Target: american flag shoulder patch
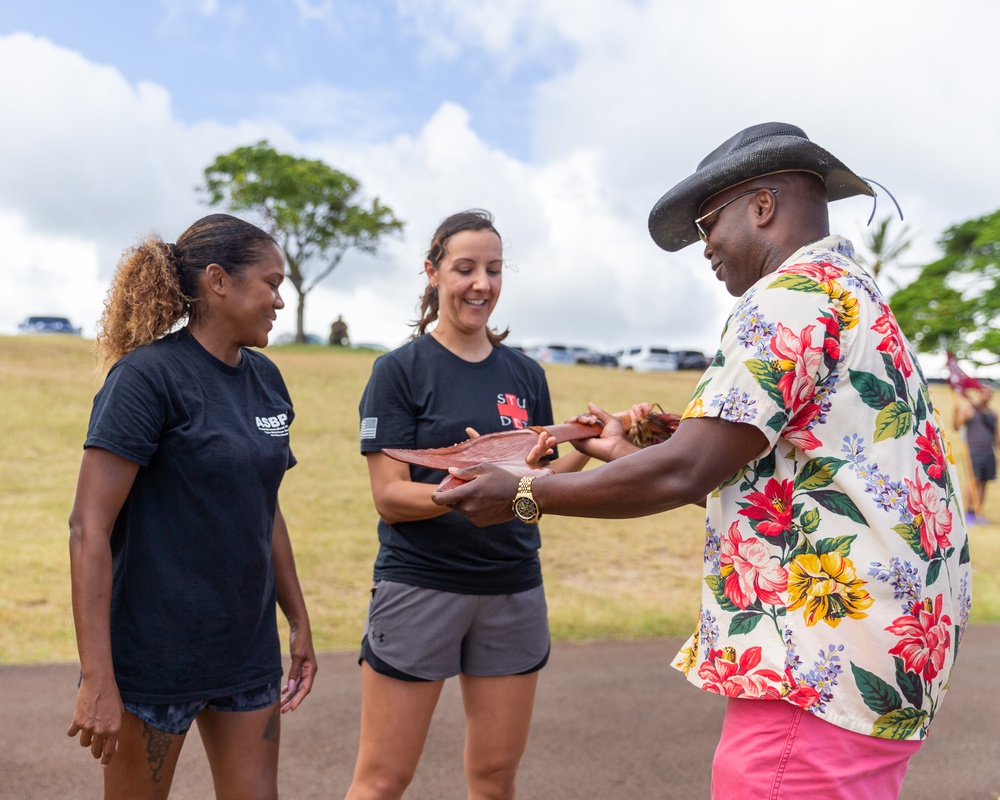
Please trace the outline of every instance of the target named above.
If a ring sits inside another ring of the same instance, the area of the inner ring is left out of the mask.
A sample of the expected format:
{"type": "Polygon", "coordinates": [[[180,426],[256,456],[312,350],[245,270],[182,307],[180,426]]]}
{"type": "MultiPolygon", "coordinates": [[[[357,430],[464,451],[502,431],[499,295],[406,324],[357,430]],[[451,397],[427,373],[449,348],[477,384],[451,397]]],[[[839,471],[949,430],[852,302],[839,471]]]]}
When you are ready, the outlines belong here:
{"type": "Polygon", "coordinates": [[[376,417],[366,417],[361,420],[360,433],[360,437],[361,441],[375,439],[376,437],[378,418],[376,417]]]}

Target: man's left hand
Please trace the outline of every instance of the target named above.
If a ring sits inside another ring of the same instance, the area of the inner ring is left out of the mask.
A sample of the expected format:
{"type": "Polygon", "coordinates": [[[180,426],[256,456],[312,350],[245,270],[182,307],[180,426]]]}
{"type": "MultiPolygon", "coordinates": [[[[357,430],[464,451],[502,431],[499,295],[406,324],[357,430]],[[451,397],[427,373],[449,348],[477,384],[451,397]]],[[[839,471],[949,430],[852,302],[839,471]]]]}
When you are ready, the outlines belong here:
{"type": "Polygon", "coordinates": [[[551,470],[525,469],[516,474],[500,467],[485,463],[471,467],[450,470],[451,474],[465,483],[457,488],[436,492],[431,496],[434,503],[459,511],[478,527],[501,523],[514,518],[512,504],[521,475],[551,475],[551,470]]]}

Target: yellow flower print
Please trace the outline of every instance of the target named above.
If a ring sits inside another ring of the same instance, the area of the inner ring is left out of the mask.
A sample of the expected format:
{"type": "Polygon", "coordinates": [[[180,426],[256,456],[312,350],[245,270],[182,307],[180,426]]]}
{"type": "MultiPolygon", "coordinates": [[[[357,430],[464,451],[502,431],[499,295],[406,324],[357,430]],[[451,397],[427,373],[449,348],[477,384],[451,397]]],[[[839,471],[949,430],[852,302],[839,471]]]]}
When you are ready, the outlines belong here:
{"type": "Polygon", "coordinates": [[[944,445],[945,455],[948,463],[955,464],[951,442],[948,437],[938,409],[934,407],[934,414],[936,425],[944,445]]]}
{"type": "Polygon", "coordinates": [[[703,406],[702,398],[700,397],[695,398],[689,403],[682,416],[682,419],[685,419],[695,417],[705,417],[703,406]]]}
{"type": "Polygon", "coordinates": [[[821,284],[837,307],[838,321],[841,330],[848,330],[858,325],[858,309],[859,303],[856,297],[846,290],[838,283],[834,281],[821,284]]]}
{"type": "Polygon", "coordinates": [[[822,620],[832,627],[837,627],[843,617],[861,619],[867,616],[863,610],[869,608],[874,602],[870,595],[862,588],[866,582],[858,578],[852,562],[835,551],[822,554],[803,554],[794,559],[788,566],[789,611],[805,607],[804,619],[807,625],[811,626],[822,620]]]}
{"type": "Polygon", "coordinates": [[[680,669],[686,676],[697,663],[699,645],[699,631],[696,631],[693,636],[690,647],[683,647],[679,654],[679,658],[674,662],[673,667],[680,669]]]}

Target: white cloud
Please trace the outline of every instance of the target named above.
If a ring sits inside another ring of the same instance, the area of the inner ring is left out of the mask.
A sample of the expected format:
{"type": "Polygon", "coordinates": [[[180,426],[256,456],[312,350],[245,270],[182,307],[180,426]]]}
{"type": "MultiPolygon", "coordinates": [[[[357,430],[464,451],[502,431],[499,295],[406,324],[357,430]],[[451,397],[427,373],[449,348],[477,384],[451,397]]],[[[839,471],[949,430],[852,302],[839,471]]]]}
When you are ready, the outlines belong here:
{"type": "Polygon", "coordinates": [[[257,110],[264,118],[280,120],[299,137],[306,139],[316,136],[348,136],[355,141],[383,141],[397,121],[386,109],[386,98],[378,93],[369,92],[361,94],[324,83],[311,83],[279,92],[265,92],[259,99],[257,110]]]}
{"type": "MultiPolygon", "coordinates": [[[[652,338],[677,345],[712,347],[719,322],[705,311],[723,312],[730,302],[705,284],[711,280],[707,269],[691,280],[680,280],[681,275],[644,235],[637,235],[635,222],[610,210],[604,196],[602,153],[576,148],[542,166],[527,165],[485,144],[471,128],[466,110],[445,103],[415,137],[399,137],[388,145],[350,149],[343,141],[318,146],[312,154],[364,178],[364,189],[388,202],[407,225],[404,239],[387,243],[380,258],[348,257],[332,278],[309,299],[307,318],[333,319],[339,312],[352,317],[345,292],[364,285],[378,293],[382,312],[378,327],[388,332],[388,343],[396,343],[406,336],[425,282],[420,269],[431,234],[442,218],[463,208],[480,207],[490,210],[504,239],[507,264],[503,294],[492,321],[499,327],[511,326],[511,340],[524,343],[551,340],[610,346],[652,338]],[[669,303],[683,285],[689,301],[670,311],[649,304],[650,295],[669,303]]],[[[348,319],[353,329],[370,324],[361,314],[362,319],[348,319]]],[[[364,339],[378,338],[376,332],[362,327],[364,339]]]]}
{"type": "Polygon", "coordinates": [[[855,169],[885,184],[899,199],[929,249],[945,225],[988,211],[995,202],[995,179],[989,158],[1000,131],[1000,105],[990,102],[993,78],[1000,73],[1000,51],[992,40],[1000,19],[1000,8],[988,0],[949,5],[927,0],[905,4],[844,0],[835,9],[788,0],[752,5],[737,0],[634,2],[611,0],[464,3],[459,0],[408,0],[400,6],[427,39],[431,50],[455,60],[480,48],[496,53],[500,64],[545,58],[545,47],[569,48],[577,58],[536,90],[532,127],[536,161],[543,163],[574,147],[593,148],[604,153],[603,187],[614,210],[639,217],[665,189],[692,170],[703,155],[743,126],[771,119],[796,123],[855,169]]]}
{"type": "MultiPolygon", "coordinates": [[[[158,25],[158,32],[160,36],[168,37],[188,34],[193,21],[196,25],[200,20],[211,20],[219,15],[219,0],[159,0],[163,13],[158,25]]],[[[239,6],[231,6],[229,12],[223,16],[232,19],[234,9],[239,13],[239,6]]]]}
{"type": "Polygon", "coordinates": [[[19,210],[33,227],[78,235],[117,238],[169,215],[168,209],[193,205],[192,188],[198,176],[190,156],[189,139],[171,116],[169,96],[162,87],[147,83],[130,86],[115,69],[92,63],[45,40],[21,34],[0,38],[0,73],[30,76],[27,81],[0,81],[0,104],[18,124],[0,126],[0,146],[4,152],[17,155],[0,160],[0,206],[19,210]]]}
{"type": "MultiPolygon", "coordinates": [[[[992,152],[1000,135],[1000,110],[986,81],[1000,73],[1000,52],[992,42],[1000,11],[990,0],[972,0],[958,8],[920,0],[905,5],[844,0],[835,9],[787,0],[752,7],[736,0],[648,2],[537,0],[400,0],[397,13],[423,38],[428,56],[460,63],[467,54],[491,58],[501,74],[541,65],[550,77],[531,88],[531,114],[522,121],[534,153],[528,162],[488,144],[461,104],[447,100],[449,87],[427,87],[443,98],[433,114],[414,130],[388,139],[385,96],[360,95],[349,78],[337,86],[316,79],[248,102],[244,123],[181,124],[172,113],[170,93],[163,86],[130,83],[117,70],[33,36],[0,36],[0,74],[24,76],[22,81],[0,81],[0,102],[15,124],[0,128],[0,163],[0,205],[6,241],[2,268],[20,276],[17,294],[35,304],[32,269],[44,260],[49,288],[69,252],[89,276],[68,294],[79,299],[74,321],[86,325],[96,314],[119,250],[152,227],[169,239],[206,210],[193,190],[214,155],[265,138],[285,152],[316,157],[359,178],[368,197],[378,196],[408,223],[403,236],[387,240],[376,257],[353,254],[308,298],[307,329],[325,335],[331,320],[343,313],[355,339],[395,344],[406,336],[423,283],[421,265],[431,232],[445,215],[465,207],[482,206],[495,213],[510,266],[494,322],[512,328],[512,341],[550,340],[609,346],[639,341],[711,349],[731,300],[711,277],[698,247],[667,255],[653,245],[645,231],[647,212],[662,192],[691,172],[705,153],[744,126],[771,119],[795,122],[854,169],[885,184],[899,200],[918,242],[910,256],[916,262],[934,257],[934,242],[947,225],[992,211],[997,203],[992,152]],[[71,249],[51,257],[49,241],[71,249]]],[[[868,200],[852,199],[832,206],[834,227],[855,240],[871,209],[868,200]]],[[[167,3],[168,16],[225,15],[218,3],[167,3]]],[[[311,18],[331,7],[320,0],[298,0],[299,13],[311,18]]],[[[279,333],[293,329],[292,303],[279,318],[279,333]]],[[[879,216],[891,206],[883,196],[879,216]]]]}
{"type": "Polygon", "coordinates": [[[26,317],[36,315],[68,316],[74,324],[83,328],[84,335],[92,337],[96,332],[95,324],[101,312],[108,282],[99,277],[97,249],[92,241],[68,236],[42,235],[29,230],[23,217],[7,212],[0,212],[0,241],[4,241],[3,274],[8,291],[0,293],[0,333],[9,334],[15,332],[17,324],[26,317]]]}
{"type": "MultiPolygon", "coordinates": [[[[566,4],[549,0],[479,0],[472,4],[463,0],[397,0],[398,12],[403,19],[409,20],[416,32],[428,44],[424,54],[428,57],[449,61],[457,59],[462,53],[481,50],[498,57],[498,69],[508,71],[528,61],[546,57],[559,33],[560,19],[559,8],[566,9],[566,4]]],[[[586,3],[573,6],[573,16],[587,13],[586,3]]]]}
{"type": "MultiPolygon", "coordinates": [[[[78,54],[36,37],[19,34],[0,38],[0,74],[25,76],[24,81],[0,81],[0,104],[18,124],[0,126],[0,213],[18,222],[9,226],[3,256],[4,270],[28,278],[17,290],[23,302],[35,306],[24,313],[40,313],[39,287],[47,291],[55,284],[40,274],[37,283],[29,278],[46,242],[86,243],[101,281],[108,281],[122,249],[153,229],[170,239],[207,210],[193,189],[202,180],[202,169],[219,151],[265,136],[270,130],[261,125],[218,126],[211,123],[188,127],[173,119],[168,92],[151,83],[129,84],[114,68],[89,62],[78,54]]],[[[66,258],[60,266],[49,258],[50,269],[64,271],[67,285],[78,287],[63,300],[78,303],[74,321],[89,329],[96,320],[105,289],[98,291],[96,303],[74,280],[81,263],[66,258]]],[[[0,322],[0,330],[9,330],[10,317],[0,322]]]]}
{"type": "Polygon", "coordinates": [[[329,22],[333,16],[334,8],[331,0],[323,0],[317,3],[312,3],[307,0],[291,0],[298,13],[299,21],[304,23],[318,21],[325,22],[329,22]]]}

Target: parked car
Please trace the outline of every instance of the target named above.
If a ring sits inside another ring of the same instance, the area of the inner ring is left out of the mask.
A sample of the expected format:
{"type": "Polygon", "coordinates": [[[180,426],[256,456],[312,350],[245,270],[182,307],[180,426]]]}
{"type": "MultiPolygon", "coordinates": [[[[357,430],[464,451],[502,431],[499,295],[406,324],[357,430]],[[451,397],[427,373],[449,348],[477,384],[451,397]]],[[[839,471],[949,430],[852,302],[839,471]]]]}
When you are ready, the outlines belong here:
{"type": "Polygon", "coordinates": [[[684,370],[687,369],[704,371],[709,365],[710,361],[702,352],[691,350],[672,351],[678,360],[678,369],[684,370]]]}
{"type": "Polygon", "coordinates": [[[618,361],[615,355],[609,353],[605,353],[589,347],[573,347],[571,350],[575,363],[609,367],[618,367],[618,361]]]}
{"type": "Polygon", "coordinates": [[[571,348],[561,344],[551,344],[532,347],[527,350],[527,354],[537,361],[544,363],[567,364],[575,364],[576,362],[571,348]]]}
{"type": "Polygon", "coordinates": [[[349,347],[355,350],[366,350],[381,353],[388,352],[388,348],[384,345],[380,343],[368,342],[362,342],[354,343],[352,342],[349,347]]]}
{"type": "MultiPolygon", "coordinates": [[[[274,346],[285,346],[295,344],[295,333],[284,333],[277,336],[272,343],[274,346]]],[[[327,341],[317,334],[305,333],[305,344],[314,345],[326,345],[327,341]]]]}
{"type": "Polygon", "coordinates": [[[641,372],[666,371],[674,371],[678,369],[678,360],[677,355],[665,347],[643,345],[624,348],[617,355],[619,368],[641,372]]]}
{"type": "Polygon", "coordinates": [[[28,334],[65,334],[78,336],[82,334],[82,328],[73,326],[69,319],[65,317],[49,316],[30,316],[17,325],[20,332],[28,334]]]}

